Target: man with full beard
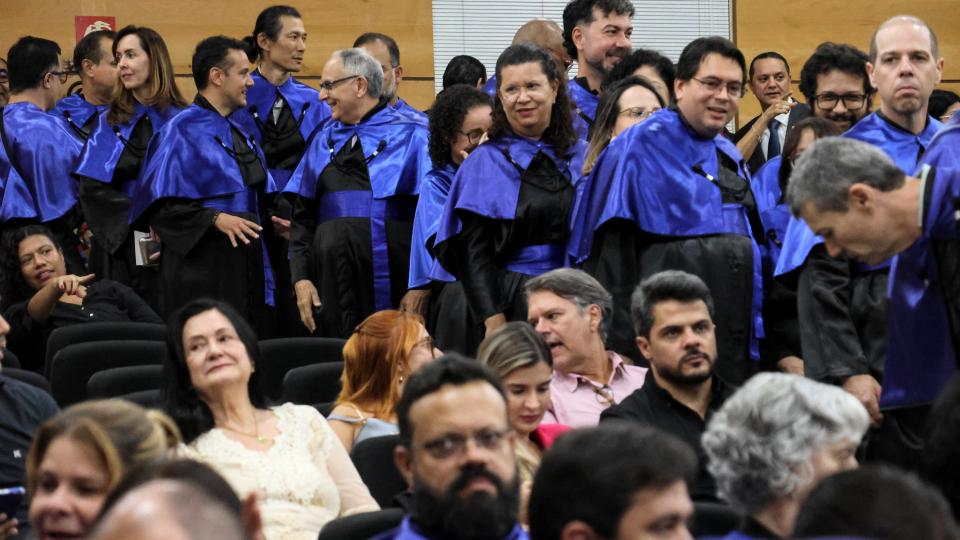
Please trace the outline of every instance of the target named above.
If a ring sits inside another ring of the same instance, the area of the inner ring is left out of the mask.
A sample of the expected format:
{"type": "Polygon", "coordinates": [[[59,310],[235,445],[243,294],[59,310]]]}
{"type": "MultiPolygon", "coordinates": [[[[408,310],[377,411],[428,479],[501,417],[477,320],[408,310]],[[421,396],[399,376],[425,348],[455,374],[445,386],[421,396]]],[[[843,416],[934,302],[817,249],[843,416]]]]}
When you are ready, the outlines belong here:
{"type": "Polygon", "coordinates": [[[715,500],[716,486],[713,478],[706,469],[706,460],[700,439],[711,416],[734,391],[712,371],[718,355],[713,321],[714,305],[710,291],[699,277],[685,272],[672,270],[658,273],[643,281],[632,295],[631,313],[637,335],[635,343],[650,365],[644,384],[619,404],[605,410],[601,416],[601,423],[612,419],[627,420],[654,427],[677,436],[696,451],[699,459],[699,469],[696,482],[691,485],[690,494],[694,500],[715,500]]]}
{"type": "Polygon", "coordinates": [[[375,538],[379,540],[405,539],[468,540],[526,540],[528,536],[518,523],[519,479],[514,451],[514,433],[510,428],[504,391],[495,374],[477,363],[454,355],[447,355],[426,367],[405,382],[402,398],[397,407],[400,441],[395,452],[396,465],[412,487],[411,510],[398,527],[375,538]]]}

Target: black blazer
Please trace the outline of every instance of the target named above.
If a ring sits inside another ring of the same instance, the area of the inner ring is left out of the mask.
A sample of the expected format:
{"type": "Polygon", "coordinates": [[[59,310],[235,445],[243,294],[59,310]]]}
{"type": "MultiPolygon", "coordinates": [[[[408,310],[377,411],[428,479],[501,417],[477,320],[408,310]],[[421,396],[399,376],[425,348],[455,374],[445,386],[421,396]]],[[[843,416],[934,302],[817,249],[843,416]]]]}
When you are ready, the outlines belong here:
{"type": "MultiPolygon", "coordinates": [[[[788,118],[787,129],[789,130],[791,126],[797,123],[811,114],[811,110],[806,104],[798,103],[790,112],[788,118]]],[[[747,162],[747,166],[751,173],[755,173],[765,162],[764,151],[758,145],[750,158],[747,162]]],[[[735,143],[739,142],[750,130],[759,117],[759,115],[752,119],[735,133],[733,139],[735,143]]]]}

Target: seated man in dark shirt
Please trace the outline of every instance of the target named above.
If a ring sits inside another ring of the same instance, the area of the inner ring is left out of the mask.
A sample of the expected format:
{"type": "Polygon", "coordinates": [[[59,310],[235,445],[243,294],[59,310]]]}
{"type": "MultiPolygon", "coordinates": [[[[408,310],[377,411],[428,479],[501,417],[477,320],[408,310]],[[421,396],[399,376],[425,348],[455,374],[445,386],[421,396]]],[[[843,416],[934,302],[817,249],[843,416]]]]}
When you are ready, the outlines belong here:
{"type": "MultiPolygon", "coordinates": [[[[0,370],[0,488],[26,486],[25,464],[28,451],[31,445],[34,433],[39,425],[57,413],[59,409],[52,397],[44,391],[38,388],[3,375],[0,370]]],[[[0,515],[0,538],[28,538],[27,498],[23,497],[16,516],[0,515]]],[[[0,352],[6,344],[6,334],[11,330],[5,319],[0,315],[0,352]]]]}
{"type": "Polygon", "coordinates": [[[630,420],[655,427],[679,437],[696,451],[699,461],[698,477],[690,489],[693,500],[716,500],[715,483],[706,468],[706,461],[700,439],[710,417],[734,390],[712,372],[717,358],[717,347],[713,320],[714,306],[710,291],[699,277],[685,272],[672,270],[658,273],[643,281],[634,292],[631,301],[631,312],[637,335],[637,346],[650,365],[644,384],[620,403],[605,410],[601,416],[601,422],[613,419],[630,420]]]}

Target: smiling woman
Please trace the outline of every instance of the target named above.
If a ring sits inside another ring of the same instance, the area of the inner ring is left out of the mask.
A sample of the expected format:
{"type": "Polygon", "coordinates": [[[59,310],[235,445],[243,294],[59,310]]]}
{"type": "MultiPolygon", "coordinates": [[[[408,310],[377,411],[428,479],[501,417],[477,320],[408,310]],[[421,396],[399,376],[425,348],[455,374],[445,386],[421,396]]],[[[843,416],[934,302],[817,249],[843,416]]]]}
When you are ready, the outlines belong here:
{"type": "Polygon", "coordinates": [[[183,433],[187,446],[181,449],[185,456],[208,463],[221,473],[242,497],[256,492],[264,522],[264,532],[267,539],[314,540],[323,524],[337,517],[378,509],[344,449],[323,417],[312,407],[289,404],[269,408],[259,385],[260,352],[256,336],[247,322],[228,304],[201,298],[186,305],[173,315],[168,325],[167,354],[164,364],[166,387],[166,409],[183,433]]]}

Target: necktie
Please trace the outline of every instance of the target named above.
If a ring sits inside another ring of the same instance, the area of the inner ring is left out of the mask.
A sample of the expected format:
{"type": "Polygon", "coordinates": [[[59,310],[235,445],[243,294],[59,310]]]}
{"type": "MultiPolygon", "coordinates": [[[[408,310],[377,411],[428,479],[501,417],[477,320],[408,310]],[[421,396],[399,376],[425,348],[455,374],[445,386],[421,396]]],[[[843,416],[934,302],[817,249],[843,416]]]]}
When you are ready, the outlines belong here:
{"type": "Polygon", "coordinates": [[[781,146],[779,136],[779,127],[781,124],[778,120],[772,119],[768,125],[768,129],[769,135],[766,156],[767,160],[771,159],[776,156],[780,155],[781,151],[781,146]]]}

